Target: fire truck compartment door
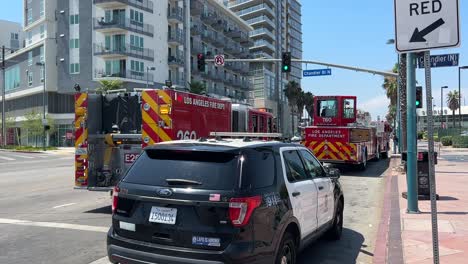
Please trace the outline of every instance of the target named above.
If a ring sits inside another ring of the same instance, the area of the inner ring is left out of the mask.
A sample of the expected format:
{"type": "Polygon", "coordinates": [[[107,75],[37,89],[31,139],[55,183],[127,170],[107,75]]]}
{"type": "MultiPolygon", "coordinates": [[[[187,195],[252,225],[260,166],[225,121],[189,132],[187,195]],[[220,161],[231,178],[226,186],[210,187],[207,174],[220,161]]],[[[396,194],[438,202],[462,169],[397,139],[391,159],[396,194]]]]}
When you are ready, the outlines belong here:
{"type": "Polygon", "coordinates": [[[369,129],[365,129],[353,128],[350,132],[350,142],[355,143],[370,141],[371,141],[371,134],[369,129]]]}

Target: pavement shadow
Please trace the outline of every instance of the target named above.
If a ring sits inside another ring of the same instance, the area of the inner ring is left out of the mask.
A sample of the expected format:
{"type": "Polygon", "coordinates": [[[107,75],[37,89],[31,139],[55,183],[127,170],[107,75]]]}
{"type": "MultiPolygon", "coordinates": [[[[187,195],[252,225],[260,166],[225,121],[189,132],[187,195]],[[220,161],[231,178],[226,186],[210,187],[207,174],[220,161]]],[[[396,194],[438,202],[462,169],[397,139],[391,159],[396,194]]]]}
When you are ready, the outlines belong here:
{"type": "Polygon", "coordinates": [[[373,256],[373,252],[366,251],[367,246],[363,244],[365,240],[362,234],[348,228],[344,228],[341,240],[337,241],[329,241],[325,239],[320,239],[304,250],[298,257],[297,264],[323,263],[332,264],[336,263],[337,264],[351,264],[356,263],[357,258],[360,253],[373,256]]]}
{"type": "Polygon", "coordinates": [[[458,198],[449,196],[439,196],[438,202],[439,201],[450,201],[459,200],[458,198]]]}
{"type": "Polygon", "coordinates": [[[110,206],[103,206],[105,207],[97,208],[92,210],[86,211],[84,213],[101,214],[107,214],[111,215],[112,213],[112,207],[110,206]]]}
{"type": "Polygon", "coordinates": [[[374,162],[368,162],[367,165],[368,167],[363,171],[356,167],[358,166],[346,165],[335,164],[331,167],[335,168],[339,169],[342,176],[367,177],[373,177],[378,178],[382,177],[385,171],[389,168],[391,159],[384,159],[374,162]]]}
{"type": "MultiPolygon", "coordinates": [[[[468,215],[468,212],[437,212],[437,214],[453,215],[468,215]]],[[[421,214],[431,214],[431,212],[421,212],[421,214]]]]}

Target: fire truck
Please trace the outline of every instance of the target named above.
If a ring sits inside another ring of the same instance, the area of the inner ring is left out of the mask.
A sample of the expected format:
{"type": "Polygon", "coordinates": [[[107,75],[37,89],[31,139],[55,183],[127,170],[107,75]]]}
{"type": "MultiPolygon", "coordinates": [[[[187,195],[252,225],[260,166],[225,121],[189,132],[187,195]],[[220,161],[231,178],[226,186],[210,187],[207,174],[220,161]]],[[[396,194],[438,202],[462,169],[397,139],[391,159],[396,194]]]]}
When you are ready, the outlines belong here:
{"type": "Polygon", "coordinates": [[[255,109],[247,105],[230,103],[230,101],[168,89],[149,90],[143,89],[136,89],[132,92],[122,91],[113,91],[103,94],[80,92],[75,93],[75,188],[102,191],[111,190],[137,158],[144,147],[160,142],[173,140],[194,139],[205,137],[209,137],[211,132],[235,132],[270,133],[275,130],[273,114],[255,109]]]}
{"type": "Polygon", "coordinates": [[[357,98],[354,96],[316,96],[314,99],[314,105],[313,126],[305,127],[303,144],[310,149],[321,162],[330,163],[354,165],[365,171],[368,160],[377,160],[381,158],[387,158],[389,149],[389,135],[391,128],[387,123],[381,122],[370,122],[370,116],[358,116],[357,105],[357,98]]]}

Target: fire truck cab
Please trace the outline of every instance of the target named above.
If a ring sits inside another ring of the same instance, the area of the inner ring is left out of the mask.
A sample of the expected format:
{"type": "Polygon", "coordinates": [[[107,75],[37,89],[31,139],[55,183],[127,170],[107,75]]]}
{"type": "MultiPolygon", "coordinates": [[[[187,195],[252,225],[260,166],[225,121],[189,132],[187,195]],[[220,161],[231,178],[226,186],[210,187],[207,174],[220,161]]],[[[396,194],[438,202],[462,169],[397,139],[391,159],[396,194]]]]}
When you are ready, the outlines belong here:
{"type": "Polygon", "coordinates": [[[314,99],[314,108],[313,125],[305,128],[304,144],[313,151],[315,155],[320,161],[328,163],[351,164],[358,166],[364,170],[367,166],[367,162],[372,159],[379,160],[382,154],[386,154],[387,148],[382,148],[379,144],[376,127],[371,126],[370,122],[370,118],[362,118],[358,115],[357,104],[357,98],[354,96],[316,96],[314,99]]]}

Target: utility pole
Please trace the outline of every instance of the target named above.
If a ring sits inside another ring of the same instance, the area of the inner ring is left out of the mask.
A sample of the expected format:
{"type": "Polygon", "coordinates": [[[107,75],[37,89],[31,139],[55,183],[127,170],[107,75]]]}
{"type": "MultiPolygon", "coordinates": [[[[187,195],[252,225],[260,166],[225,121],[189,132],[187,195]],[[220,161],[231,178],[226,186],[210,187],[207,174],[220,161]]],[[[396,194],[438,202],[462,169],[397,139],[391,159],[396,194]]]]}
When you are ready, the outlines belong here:
{"type": "Polygon", "coordinates": [[[2,97],[2,146],[5,147],[6,145],[6,115],[5,108],[6,100],[5,95],[6,91],[5,72],[5,46],[2,46],[2,78],[3,82],[2,97]]]}
{"type": "Polygon", "coordinates": [[[407,58],[407,132],[408,130],[407,139],[407,210],[408,213],[419,213],[418,204],[417,162],[417,151],[416,128],[416,104],[415,106],[416,98],[416,53],[408,53],[407,58]]]}

